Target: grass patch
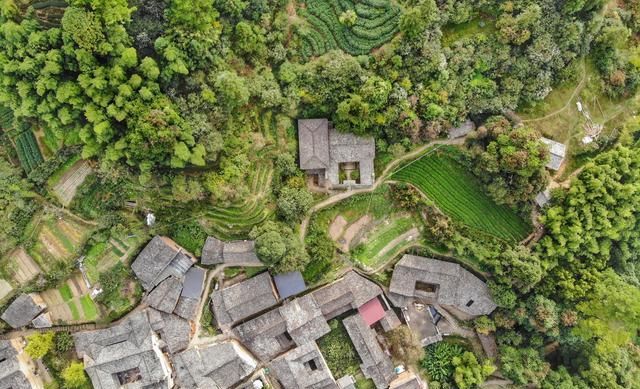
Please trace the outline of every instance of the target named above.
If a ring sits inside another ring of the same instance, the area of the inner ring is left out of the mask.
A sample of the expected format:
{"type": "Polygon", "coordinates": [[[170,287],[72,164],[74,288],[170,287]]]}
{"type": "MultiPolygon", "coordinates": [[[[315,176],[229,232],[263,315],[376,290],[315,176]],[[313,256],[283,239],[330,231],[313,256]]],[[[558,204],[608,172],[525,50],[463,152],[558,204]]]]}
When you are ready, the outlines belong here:
{"type": "Polygon", "coordinates": [[[95,304],[88,294],[80,298],[80,303],[81,303],[84,314],[85,319],[89,320],[93,320],[97,318],[98,314],[98,310],[95,304]]]}
{"type": "Polygon", "coordinates": [[[369,234],[367,241],[356,248],[353,253],[355,258],[365,265],[369,266],[375,263],[375,259],[380,251],[386,247],[390,242],[408,231],[415,226],[414,218],[409,217],[393,219],[380,225],[369,234]]]}
{"type": "Polygon", "coordinates": [[[67,304],[71,312],[72,317],[74,321],[80,319],[80,316],[79,311],[74,301],[68,301],[67,304]]]}
{"type": "Polygon", "coordinates": [[[413,184],[435,203],[437,207],[453,219],[462,223],[475,230],[489,234],[508,241],[520,241],[529,233],[529,226],[512,210],[505,206],[497,205],[482,189],[481,183],[454,158],[460,151],[453,147],[447,146],[436,149],[429,149],[423,157],[406,165],[392,175],[391,179],[413,184]]]}
{"type": "Polygon", "coordinates": [[[59,292],[65,302],[69,301],[73,298],[73,294],[69,285],[65,283],[63,286],[58,289],[59,292]]]}
{"type": "Polygon", "coordinates": [[[355,386],[358,389],[376,389],[375,383],[374,383],[372,379],[367,379],[363,377],[361,377],[356,379],[355,386]]]}
{"type": "Polygon", "coordinates": [[[341,321],[337,319],[333,319],[328,323],[331,329],[329,333],[318,340],[317,344],[325,359],[329,368],[335,377],[341,377],[347,375],[357,375],[360,371],[359,366],[361,362],[344,326],[341,321]]]}
{"type": "Polygon", "coordinates": [[[117,248],[118,247],[112,246],[111,250],[113,254],[120,258],[120,257],[125,256],[123,255],[126,254],[117,248]]]}

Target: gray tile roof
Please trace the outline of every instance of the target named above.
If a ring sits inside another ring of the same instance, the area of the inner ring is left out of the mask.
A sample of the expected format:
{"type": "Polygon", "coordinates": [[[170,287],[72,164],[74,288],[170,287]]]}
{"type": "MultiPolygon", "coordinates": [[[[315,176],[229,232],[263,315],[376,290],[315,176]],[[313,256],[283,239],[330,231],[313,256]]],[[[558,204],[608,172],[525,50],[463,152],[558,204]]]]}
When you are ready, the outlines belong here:
{"type": "Polygon", "coordinates": [[[409,255],[405,255],[395,266],[389,290],[389,297],[397,306],[406,306],[409,302],[408,298],[423,298],[433,300],[437,303],[453,307],[467,315],[474,316],[490,314],[496,306],[485,283],[463,268],[458,264],[428,258],[409,255]],[[437,286],[436,293],[427,293],[416,289],[416,281],[437,286]]]}
{"type": "Polygon", "coordinates": [[[201,348],[192,348],[174,356],[173,360],[175,369],[177,375],[176,379],[178,386],[182,389],[216,388],[225,389],[233,387],[249,376],[256,368],[257,364],[255,360],[234,343],[226,342],[201,348]]]}
{"type": "Polygon", "coordinates": [[[191,336],[191,326],[189,322],[175,315],[162,312],[153,309],[149,309],[147,312],[151,327],[157,334],[167,347],[168,351],[173,354],[184,350],[188,347],[191,336]]]}
{"type": "Polygon", "coordinates": [[[355,379],[350,375],[345,375],[336,381],[337,384],[340,389],[356,389],[355,384],[355,379]]]}
{"type": "Polygon", "coordinates": [[[131,267],[136,276],[140,281],[145,290],[151,290],[165,279],[172,275],[181,279],[187,271],[196,261],[194,257],[167,237],[155,236],[144,248],[132,264],[131,267]]]}
{"type": "Polygon", "coordinates": [[[285,389],[335,389],[337,386],[331,373],[322,355],[315,342],[310,342],[295,348],[271,362],[270,367],[273,374],[285,389]]]}
{"type": "Polygon", "coordinates": [[[546,166],[548,168],[554,170],[559,170],[561,165],[564,160],[566,153],[566,146],[563,144],[552,140],[547,138],[542,137],[540,140],[544,143],[549,147],[550,155],[550,159],[546,166]]]}
{"type": "Polygon", "coordinates": [[[329,135],[328,137],[329,124],[327,119],[300,119],[298,122],[299,150],[300,154],[300,168],[304,170],[313,169],[327,169],[330,163],[329,152],[329,135]]]}
{"type": "Polygon", "coordinates": [[[264,272],[254,277],[223,289],[215,291],[211,294],[212,304],[215,319],[220,326],[228,326],[240,321],[269,308],[277,303],[270,276],[268,272],[264,272]]]}
{"type": "Polygon", "coordinates": [[[360,185],[369,186],[373,184],[374,168],[373,161],[375,157],[375,140],[371,137],[361,137],[348,133],[342,133],[332,128],[329,131],[329,146],[331,162],[327,172],[327,179],[334,185],[339,185],[339,164],[347,162],[358,162],[360,171],[360,185]]]}
{"type": "Polygon", "coordinates": [[[4,341],[0,341],[0,389],[30,389],[33,388],[22,371],[21,371],[19,362],[17,358],[17,352],[13,347],[9,341],[2,340],[4,341]]]}
{"type": "Polygon", "coordinates": [[[201,259],[201,263],[205,265],[212,265],[219,264],[223,263],[223,250],[224,242],[214,237],[208,236],[206,240],[202,250],[201,259]]]}
{"type": "Polygon", "coordinates": [[[173,312],[178,302],[182,288],[182,282],[177,277],[171,276],[163,281],[148,294],[144,301],[150,306],[164,312],[169,313],[173,312]]]}
{"type": "Polygon", "coordinates": [[[375,331],[368,327],[360,315],[356,314],[349,317],[343,320],[343,324],[362,362],[360,367],[365,377],[373,380],[376,387],[379,389],[387,388],[395,376],[393,365],[391,360],[384,352],[377,341],[375,331]]]}
{"type": "Polygon", "coordinates": [[[347,133],[341,133],[330,127],[327,119],[299,119],[298,124],[300,166],[301,170],[325,170],[326,177],[333,186],[340,186],[339,173],[339,164],[347,162],[358,162],[360,171],[360,185],[369,186],[373,184],[374,174],[375,140],[371,137],[362,137],[347,133]]]}
{"type": "Polygon", "coordinates": [[[180,297],[177,305],[173,312],[174,314],[179,316],[187,320],[191,321],[196,319],[197,317],[199,307],[200,299],[196,299],[185,297],[180,297]]]}
{"type": "Polygon", "coordinates": [[[26,326],[46,308],[44,305],[40,305],[34,301],[34,296],[32,295],[23,293],[12,302],[4,312],[0,318],[3,320],[13,328],[18,328],[26,326]]]}
{"type": "Polygon", "coordinates": [[[223,253],[224,264],[233,264],[258,263],[260,262],[255,249],[255,241],[251,240],[240,240],[236,241],[232,241],[224,243],[223,253]]]}
{"type": "Polygon", "coordinates": [[[379,286],[363,277],[353,271],[349,271],[344,277],[335,282],[315,291],[312,293],[315,299],[320,305],[321,310],[326,319],[329,320],[339,315],[352,309],[356,309],[377,296],[383,293],[379,286]]]}
{"type": "Polygon", "coordinates": [[[538,193],[535,198],[535,201],[538,206],[542,208],[543,207],[549,202],[551,198],[551,194],[549,189],[545,189],[545,190],[538,193]]]}
{"type": "Polygon", "coordinates": [[[330,332],[330,328],[312,295],[308,295],[287,302],[281,306],[238,326],[233,330],[236,334],[249,349],[262,360],[269,360],[296,345],[302,345],[316,340],[330,332]]]}
{"type": "Polygon", "coordinates": [[[135,313],[121,323],[106,329],[76,333],[73,335],[78,356],[84,361],[85,369],[92,382],[94,389],[118,389],[122,386],[118,379],[116,374],[136,371],[140,378],[133,383],[126,385],[127,389],[165,388],[169,387],[170,372],[159,351],[154,345],[156,339],[145,311],[135,313]]]}

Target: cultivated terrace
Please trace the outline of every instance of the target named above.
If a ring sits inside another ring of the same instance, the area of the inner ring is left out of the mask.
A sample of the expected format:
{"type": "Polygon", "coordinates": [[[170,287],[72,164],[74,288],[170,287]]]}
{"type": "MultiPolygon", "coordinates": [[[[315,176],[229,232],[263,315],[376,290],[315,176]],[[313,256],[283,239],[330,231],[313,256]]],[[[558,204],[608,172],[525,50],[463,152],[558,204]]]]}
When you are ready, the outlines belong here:
{"type": "Polygon", "coordinates": [[[1,0],[0,13],[0,389],[471,389],[475,388],[640,389],[640,45],[640,0],[1,0]]]}

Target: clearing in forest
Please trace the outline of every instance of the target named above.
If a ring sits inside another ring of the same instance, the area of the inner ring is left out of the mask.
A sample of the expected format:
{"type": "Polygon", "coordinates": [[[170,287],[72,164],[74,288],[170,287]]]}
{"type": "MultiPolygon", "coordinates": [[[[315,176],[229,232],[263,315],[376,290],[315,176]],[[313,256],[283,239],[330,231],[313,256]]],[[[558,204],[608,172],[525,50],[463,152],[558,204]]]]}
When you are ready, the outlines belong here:
{"type": "Polygon", "coordinates": [[[401,11],[399,7],[388,0],[306,0],[303,6],[296,11],[301,16],[308,22],[300,30],[300,36],[302,44],[301,54],[305,57],[318,56],[334,49],[340,49],[352,55],[363,55],[389,41],[398,32],[398,21],[401,11]],[[340,17],[350,10],[356,14],[355,22],[351,25],[339,22],[340,17]]]}
{"type": "Polygon", "coordinates": [[[456,160],[455,155],[460,152],[452,146],[436,149],[431,149],[422,157],[404,166],[392,175],[390,179],[409,183],[415,186],[434,202],[437,207],[453,219],[462,223],[475,230],[487,233],[502,239],[510,241],[520,241],[529,233],[529,226],[510,208],[496,204],[483,190],[481,183],[456,160]]]}

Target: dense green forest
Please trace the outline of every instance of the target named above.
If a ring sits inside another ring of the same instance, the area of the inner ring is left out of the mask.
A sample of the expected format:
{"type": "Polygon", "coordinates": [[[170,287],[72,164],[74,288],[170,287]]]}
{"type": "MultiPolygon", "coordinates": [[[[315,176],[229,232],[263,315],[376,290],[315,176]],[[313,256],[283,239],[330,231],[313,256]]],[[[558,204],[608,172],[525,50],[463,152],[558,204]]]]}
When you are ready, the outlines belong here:
{"type": "MultiPolygon", "coordinates": [[[[168,234],[197,255],[207,235],[255,239],[258,253],[266,265],[279,271],[300,269],[313,282],[338,262],[335,245],[313,219],[303,242],[298,235],[301,220],[318,198],[307,189],[304,174],[297,168],[295,118],[328,117],[339,131],[374,136],[380,164],[432,140],[446,137],[448,130],[471,118],[478,126],[453,158],[468,172],[461,176],[482,186],[487,203],[495,203],[518,227],[507,239],[475,233],[401,185],[390,198],[399,208],[421,215],[426,226],[425,239],[456,256],[468,259],[487,275],[499,309],[475,325],[496,335],[499,350],[498,370],[518,387],[610,389],[640,387],[640,123],[620,115],[596,142],[573,152],[567,184],[554,190],[552,203],[532,219],[545,226],[537,243],[513,243],[526,229],[515,216],[531,221],[534,197],[549,184],[551,178],[544,166],[550,155],[539,140],[543,128],[518,121],[516,113],[540,109],[558,86],[580,84],[583,73],[589,70],[591,93],[621,106],[634,102],[640,82],[640,0],[592,0],[68,0],[66,6],[23,0],[0,1],[0,108],[0,219],[0,256],[32,238],[25,232],[34,215],[54,199],[48,185],[56,171],[81,159],[91,160],[94,171],[80,187],[70,209],[85,218],[95,220],[100,231],[123,228],[125,202],[136,202],[137,211],[152,210],[158,218],[157,232],[168,234]]],[[[455,379],[452,372],[432,381],[430,388],[473,387],[462,374],[455,379]]]]}

